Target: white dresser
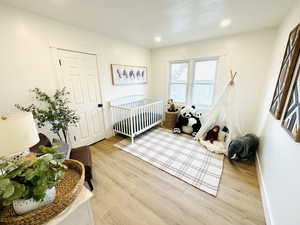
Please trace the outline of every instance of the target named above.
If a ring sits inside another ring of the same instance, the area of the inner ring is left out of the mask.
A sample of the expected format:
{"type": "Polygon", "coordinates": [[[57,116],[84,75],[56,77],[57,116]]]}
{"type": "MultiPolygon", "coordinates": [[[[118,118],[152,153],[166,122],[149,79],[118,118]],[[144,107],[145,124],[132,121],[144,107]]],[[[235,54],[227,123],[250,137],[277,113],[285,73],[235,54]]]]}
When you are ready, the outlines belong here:
{"type": "Polygon", "coordinates": [[[90,201],[93,195],[87,188],[83,187],[82,191],[80,193],[73,203],[61,213],[50,221],[50,222],[46,223],[46,225],[95,225],[90,201]]]}

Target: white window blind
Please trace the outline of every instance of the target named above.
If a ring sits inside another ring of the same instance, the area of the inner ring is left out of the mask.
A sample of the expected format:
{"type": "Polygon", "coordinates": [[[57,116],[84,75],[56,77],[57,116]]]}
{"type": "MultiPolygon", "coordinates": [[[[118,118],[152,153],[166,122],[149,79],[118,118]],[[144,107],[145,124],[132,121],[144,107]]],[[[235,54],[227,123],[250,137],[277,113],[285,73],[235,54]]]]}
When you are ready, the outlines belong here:
{"type": "Polygon", "coordinates": [[[207,107],[211,106],[213,102],[215,81],[217,68],[217,58],[212,58],[203,60],[205,59],[191,60],[170,62],[170,77],[169,94],[169,98],[173,99],[177,102],[196,105],[199,106],[207,107]]]}
{"type": "Polygon", "coordinates": [[[189,63],[187,62],[173,62],[175,63],[171,63],[170,67],[171,75],[170,80],[171,78],[170,85],[170,97],[176,101],[180,102],[184,102],[186,101],[186,97],[188,82],[188,77],[189,63]]]}

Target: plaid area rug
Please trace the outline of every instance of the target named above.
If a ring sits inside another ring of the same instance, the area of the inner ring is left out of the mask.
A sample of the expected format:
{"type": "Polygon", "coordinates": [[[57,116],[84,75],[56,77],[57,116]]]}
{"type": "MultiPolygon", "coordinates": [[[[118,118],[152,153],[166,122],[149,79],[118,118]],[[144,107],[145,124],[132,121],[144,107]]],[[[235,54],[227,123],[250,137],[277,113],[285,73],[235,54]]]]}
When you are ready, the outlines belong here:
{"type": "Polygon", "coordinates": [[[202,147],[191,136],[185,135],[175,135],[169,130],[161,128],[155,128],[135,138],[135,143],[132,145],[130,139],[125,139],[120,142],[115,144],[115,146],[138,157],[147,162],[176,177],[216,197],[223,168],[223,162],[224,156],[222,155],[212,153],[206,150],[202,147]]]}

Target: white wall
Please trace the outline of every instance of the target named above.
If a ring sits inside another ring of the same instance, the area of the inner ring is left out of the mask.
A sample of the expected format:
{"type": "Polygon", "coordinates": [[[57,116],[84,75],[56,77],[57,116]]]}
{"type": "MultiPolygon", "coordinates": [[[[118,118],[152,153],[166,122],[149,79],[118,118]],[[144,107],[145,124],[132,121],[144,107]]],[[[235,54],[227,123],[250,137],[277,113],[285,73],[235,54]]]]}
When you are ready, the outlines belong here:
{"type": "Polygon", "coordinates": [[[300,143],[296,143],[292,139],[284,130],[281,126],[281,121],[275,119],[268,111],[274,91],[287,41],[289,33],[300,21],[300,2],[298,1],[293,8],[280,27],[278,33],[271,66],[267,77],[268,83],[268,87],[266,90],[266,97],[264,103],[265,107],[261,118],[261,146],[259,155],[259,159],[261,166],[263,181],[268,200],[271,219],[273,225],[299,225],[300,223],[299,205],[300,201],[300,174],[300,143]]]}
{"type": "MultiPolygon", "coordinates": [[[[18,103],[24,104],[32,102],[28,90],[35,87],[51,92],[58,88],[58,84],[50,50],[50,46],[82,51],[97,53],[99,58],[100,78],[105,109],[106,121],[109,121],[108,103],[110,99],[125,95],[136,94],[150,94],[155,97],[167,100],[168,74],[168,61],[211,56],[220,56],[217,83],[218,93],[228,78],[229,69],[239,72],[237,82],[240,110],[246,129],[250,131],[256,131],[258,127],[261,132],[262,139],[261,148],[259,156],[265,185],[271,209],[273,225],[300,225],[299,200],[300,181],[299,177],[300,165],[299,161],[300,157],[299,144],[295,143],[280,126],[280,122],[276,120],[267,112],[274,89],[289,32],[300,20],[300,3],[298,3],[281,26],[278,32],[274,29],[241,34],[215,39],[152,50],[150,59],[150,51],[124,42],[114,40],[48,19],[20,10],[0,5],[0,25],[1,29],[0,42],[0,114],[15,111],[13,104],[18,103]],[[151,59],[152,78],[149,85],[125,86],[113,86],[111,81],[110,64],[114,63],[150,66],[151,59]],[[272,54],[276,35],[277,37],[273,57],[272,54]]],[[[106,123],[107,133],[110,134],[110,124],[106,123]]]]}
{"type": "Polygon", "coordinates": [[[169,61],[214,56],[220,56],[218,66],[218,73],[216,83],[216,97],[220,94],[229,78],[229,73],[230,69],[238,72],[238,76],[236,80],[237,93],[238,95],[237,102],[240,107],[241,118],[246,131],[256,131],[256,124],[252,121],[256,121],[259,109],[261,107],[263,90],[267,81],[266,74],[268,70],[272,52],[276,30],[274,29],[268,29],[268,30],[246,33],[198,42],[157,49],[152,50],[151,59],[152,75],[151,94],[156,97],[163,97],[165,101],[168,97],[168,87],[169,61]]]}
{"type": "Polygon", "coordinates": [[[0,114],[15,111],[14,104],[17,103],[25,104],[30,103],[31,97],[28,90],[37,87],[52,93],[58,86],[55,67],[53,65],[50,46],[98,54],[100,77],[106,120],[107,135],[111,134],[110,130],[108,106],[108,101],[114,98],[134,94],[148,94],[148,85],[124,86],[113,86],[111,81],[110,64],[146,65],[150,67],[150,51],[124,42],[110,39],[100,35],[82,30],[72,26],[65,25],[55,21],[33,14],[20,10],[0,5],[0,25],[1,29],[0,42],[0,114]]]}

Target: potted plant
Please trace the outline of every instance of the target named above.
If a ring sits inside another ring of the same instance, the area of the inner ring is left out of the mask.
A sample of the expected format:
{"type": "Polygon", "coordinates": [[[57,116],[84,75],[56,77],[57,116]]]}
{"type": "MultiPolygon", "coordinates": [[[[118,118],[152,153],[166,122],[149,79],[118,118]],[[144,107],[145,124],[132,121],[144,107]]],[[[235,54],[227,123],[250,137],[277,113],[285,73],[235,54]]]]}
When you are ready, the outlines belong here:
{"type": "Polygon", "coordinates": [[[0,201],[4,207],[12,204],[15,211],[18,215],[21,215],[38,208],[50,203],[54,201],[56,193],[55,190],[55,185],[64,177],[64,172],[67,167],[64,163],[64,156],[54,150],[59,146],[55,144],[51,147],[40,146],[41,153],[24,155],[19,157],[3,158],[0,159],[0,201]]]}
{"type": "Polygon", "coordinates": [[[50,130],[57,135],[62,142],[64,138],[65,143],[68,143],[68,130],[69,126],[73,125],[77,125],[79,121],[79,117],[76,115],[75,111],[70,108],[69,104],[70,102],[68,98],[69,92],[68,93],[65,87],[61,90],[57,89],[52,97],[47,94],[48,93],[41,91],[38,87],[30,91],[35,95],[35,99],[40,103],[39,105],[35,104],[32,104],[28,106],[22,106],[18,104],[15,105],[19,110],[32,113],[35,120],[37,120],[37,124],[39,128],[44,127],[48,122],[51,126],[50,130]]]}

